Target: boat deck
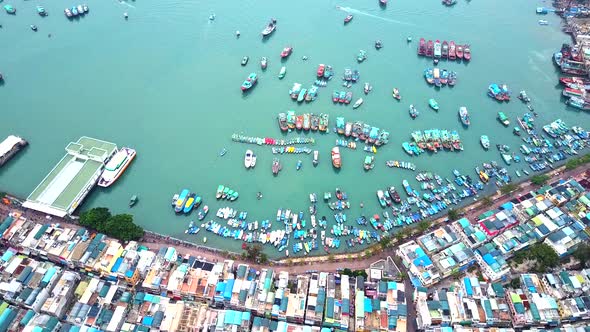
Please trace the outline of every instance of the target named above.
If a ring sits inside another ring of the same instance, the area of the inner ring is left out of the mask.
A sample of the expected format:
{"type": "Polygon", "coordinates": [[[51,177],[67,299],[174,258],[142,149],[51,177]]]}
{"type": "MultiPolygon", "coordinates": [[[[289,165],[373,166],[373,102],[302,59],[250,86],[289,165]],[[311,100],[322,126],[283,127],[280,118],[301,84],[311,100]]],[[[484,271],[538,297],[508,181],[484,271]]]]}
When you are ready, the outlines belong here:
{"type": "Polygon", "coordinates": [[[73,212],[79,205],[90,190],[95,184],[102,171],[105,162],[117,149],[115,144],[87,137],[82,137],[75,143],[70,143],[66,148],[66,154],[35,189],[29,196],[23,206],[46,213],[62,217],[73,212]]]}

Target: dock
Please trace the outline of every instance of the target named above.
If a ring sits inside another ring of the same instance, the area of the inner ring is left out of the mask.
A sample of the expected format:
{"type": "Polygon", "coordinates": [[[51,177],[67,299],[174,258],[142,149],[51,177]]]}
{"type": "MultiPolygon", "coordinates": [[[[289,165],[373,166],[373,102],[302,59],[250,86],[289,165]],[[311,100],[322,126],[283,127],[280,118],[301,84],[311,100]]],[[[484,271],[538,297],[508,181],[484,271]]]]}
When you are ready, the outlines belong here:
{"type": "Polygon", "coordinates": [[[41,212],[60,217],[72,214],[96,184],[103,170],[105,164],[112,155],[117,152],[117,146],[113,143],[83,136],[76,142],[70,142],[65,149],[66,153],[63,157],[27,198],[23,206],[41,212]]]}
{"type": "Polygon", "coordinates": [[[20,150],[28,145],[28,142],[20,137],[12,135],[9,135],[5,140],[0,143],[0,167],[2,166],[16,154],[20,150]]]}

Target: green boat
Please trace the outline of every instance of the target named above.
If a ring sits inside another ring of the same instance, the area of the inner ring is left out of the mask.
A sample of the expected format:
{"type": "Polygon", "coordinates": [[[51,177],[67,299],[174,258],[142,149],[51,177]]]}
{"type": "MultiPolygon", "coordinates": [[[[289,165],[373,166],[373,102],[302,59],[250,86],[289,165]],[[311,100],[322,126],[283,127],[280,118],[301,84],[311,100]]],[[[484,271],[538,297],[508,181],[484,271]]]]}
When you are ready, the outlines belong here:
{"type": "Polygon", "coordinates": [[[225,187],[223,190],[221,198],[224,199],[227,197],[228,193],[230,190],[230,188],[229,187],[225,187]]]}
{"type": "Polygon", "coordinates": [[[4,7],[5,11],[9,14],[14,14],[16,13],[16,9],[10,5],[5,5],[4,7]]]}
{"type": "Polygon", "coordinates": [[[297,99],[297,102],[302,102],[304,99],[307,93],[307,89],[303,88],[300,92],[297,99]]]}
{"type": "Polygon", "coordinates": [[[434,110],[437,111],[439,110],[439,106],[436,100],[431,98],[428,102],[430,107],[434,110]]]}
{"type": "Polygon", "coordinates": [[[232,201],[236,200],[239,196],[239,193],[238,192],[234,192],[230,195],[229,196],[229,200],[232,201]]]}
{"type": "Polygon", "coordinates": [[[510,122],[507,116],[502,112],[498,112],[498,120],[505,126],[509,126],[510,122]]]}
{"type": "Polygon", "coordinates": [[[280,79],[283,79],[285,77],[286,73],[286,68],[284,65],[283,68],[282,66],[278,75],[279,80],[280,79]]]}
{"type": "Polygon", "coordinates": [[[216,198],[219,199],[221,198],[224,190],[224,186],[223,185],[219,185],[216,193],[216,198]]]}
{"type": "Polygon", "coordinates": [[[138,196],[137,195],[133,195],[130,199],[129,204],[130,209],[132,207],[136,204],[138,200],[138,196]]]}

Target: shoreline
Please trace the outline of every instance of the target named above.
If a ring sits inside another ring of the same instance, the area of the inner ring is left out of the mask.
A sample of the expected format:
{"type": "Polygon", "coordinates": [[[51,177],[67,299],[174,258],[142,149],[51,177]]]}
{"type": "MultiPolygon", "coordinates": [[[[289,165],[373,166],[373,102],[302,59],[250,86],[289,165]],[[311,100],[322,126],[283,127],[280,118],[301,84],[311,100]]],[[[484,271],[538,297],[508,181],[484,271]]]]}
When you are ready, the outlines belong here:
{"type": "MultiPolygon", "coordinates": [[[[330,254],[296,257],[285,257],[278,259],[269,259],[269,265],[276,266],[288,267],[295,272],[299,268],[318,263],[333,265],[334,269],[340,268],[339,263],[355,260],[355,266],[364,267],[377,260],[386,258],[394,254],[395,245],[400,242],[396,237],[391,237],[389,243],[384,247],[379,243],[373,244],[359,251],[336,254],[330,254]]],[[[137,242],[147,247],[151,250],[157,250],[162,247],[177,246],[178,253],[183,255],[190,254],[203,257],[213,262],[226,259],[233,259],[237,261],[244,261],[239,253],[229,251],[197,244],[147,230],[144,230],[145,234],[143,238],[137,242]]],[[[517,184],[517,189],[511,193],[503,194],[498,190],[491,195],[481,196],[478,200],[457,209],[462,212],[462,217],[473,218],[488,210],[494,209],[501,205],[511,198],[526,194],[539,187],[531,183],[527,178],[517,184]],[[488,206],[481,205],[484,197],[490,197],[494,203],[488,206]]],[[[54,217],[48,218],[45,214],[19,206],[21,199],[7,193],[6,197],[17,203],[10,205],[0,204],[0,214],[5,215],[14,210],[20,211],[24,217],[39,223],[63,223],[78,228],[86,228],[78,224],[77,218],[58,218],[54,217]]],[[[567,172],[564,165],[545,173],[539,173],[551,177],[552,182],[560,179],[578,176],[590,169],[590,165],[583,165],[567,172]]],[[[404,239],[412,239],[449,220],[447,214],[446,215],[425,222],[430,223],[428,228],[422,232],[416,232],[417,226],[410,226],[402,228],[413,230],[404,239]]]]}

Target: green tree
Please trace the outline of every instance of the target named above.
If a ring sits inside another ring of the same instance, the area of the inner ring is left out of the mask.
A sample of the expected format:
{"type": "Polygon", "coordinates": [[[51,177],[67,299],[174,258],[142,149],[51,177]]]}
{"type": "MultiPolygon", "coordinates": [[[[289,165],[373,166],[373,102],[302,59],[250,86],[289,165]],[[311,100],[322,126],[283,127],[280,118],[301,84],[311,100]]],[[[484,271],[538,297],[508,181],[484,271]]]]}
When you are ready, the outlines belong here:
{"type": "Polygon", "coordinates": [[[5,197],[7,194],[6,192],[0,192],[0,199],[5,197]]]}
{"type": "Polygon", "coordinates": [[[538,186],[540,186],[545,185],[550,178],[549,176],[545,174],[540,174],[542,175],[536,175],[532,177],[531,176],[530,182],[538,186]]]}
{"type": "Polygon", "coordinates": [[[109,218],[111,218],[111,214],[108,208],[102,207],[96,207],[81,213],[79,221],[80,225],[96,230],[100,232],[106,233],[106,225],[109,218]]]}
{"type": "Polygon", "coordinates": [[[460,211],[459,210],[451,209],[448,212],[448,218],[450,221],[454,221],[458,219],[459,219],[460,215],[460,211]]]}
{"type": "Polygon", "coordinates": [[[578,246],[578,247],[573,253],[573,257],[574,257],[579,261],[582,268],[585,268],[590,260],[590,246],[587,244],[583,243],[578,246]]]}
{"type": "Polygon", "coordinates": [[[328,258],[328,261],[333,262],[334,262],[335,258],[333,254],[329,254],[327,258],[328,258]]]}
{"type": "Polygon", "coordinates": [[[493,205],[494,202],[491,197],[487,196],[485,197],[483,197],[480,201],[481,206],[485,207],[489,207],[489,206],[493,205]]]}
{"type": "Polygon", "coordinates": [[[556,267],[559,263],[559,257],[555,251],[551,247],[544,243],[537,243],[531,247],[527,250],[521,250],[515,254],[514,259],[517,262],[527,260],[534,262],[534,265],[531,272],[540,273],[545,273],[548,269],[556,267]]]}
{"type": "Polygon", "coordinates": [[[391,243],[391,238],[388,236],[383,236],[379,242],[380,245],[382,249],[383,250],[387,249],[391,243]]]}
{"type": "Polygon", "coordinates": [[[129,214],[121,214],[112,216],[106,221],[104,233],[108,235],[115,238],[119,239],[123,241],[138,240],[142,238],[144,234],[143,228],[133,223],[133,216],[129,214]]]}
{"type": "Polygon", "coordinates": [[[509,284],[513,289],[517,289],[521,287],[521,280],[519,278],[515,278],[511,280],[509,284]]]}
{"type": "Polygon", "coordinates": [[[504,185],[500,188],[500,192],[503,194],[507,194],[512,192],[518,189],[518,185],[517,185],[513,183],[509,183],[504,185]]]}
{"type": "Polygon", "coordinates": [[[421,233],[427,230],[431,225],[431,223],[427,221],[423,221],[417,224],[418,233],[419,232],[421,233]]]}

